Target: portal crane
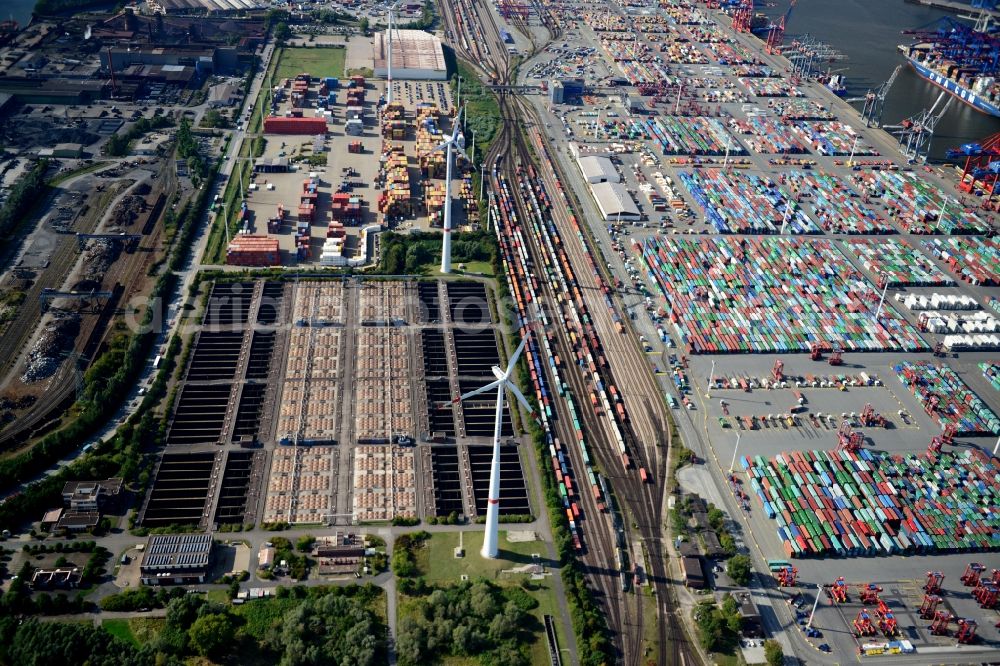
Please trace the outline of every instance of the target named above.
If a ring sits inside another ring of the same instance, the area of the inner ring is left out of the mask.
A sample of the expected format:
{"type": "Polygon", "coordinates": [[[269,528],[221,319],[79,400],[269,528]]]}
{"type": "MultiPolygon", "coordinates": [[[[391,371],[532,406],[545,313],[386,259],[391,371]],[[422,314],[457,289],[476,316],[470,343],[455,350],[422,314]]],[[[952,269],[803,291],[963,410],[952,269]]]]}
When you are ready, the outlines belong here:
{"type": "Polygon", "coordinates": [[[942,451],[943,446],[951,446],[954,442],[954,437],[957,431],[957,426],[950,422],[945,428],[941,435],[933,437],[928,448],[928,455],[932,456],[938,454],[942,451]]]}
{"type": "MultiPolygon", "coordinates": [[[[53,299],[68,299],[81,301],[88,303],[91,301],[110,300],[113,296],[113,292],[93,290],[89,292],[84,292],[72,291],[64,292],[49,288],[43,288],[39,296],[41,312],[45,312],[53,299]]],[[[95,302],[94,308],[99,310],[100,304],[95,302]]]]}
{"type": "Polygon", "coordinates": [[[985,571],[986,567],[982,564],[973,562],[969,564],[961,577],[961,582],[968,587],[974,587],[978,586],[980,580],[981,574],[985,571]]]}
{"type": "Polygon", "coordinates": [[[788,8],[785,14],[781,16],[777,23],[769,26],[765,49],[766,53],[771,54],[780,55],[787,22],[798,0],[791,0],[788,8]]]}
{"type": "Polygon", "coordinates": [[[848,586],[843,577],[839,577],[834,582],[830,588],[830,595],[834,603],[847,603],[848,599],[848,586]]]}
{"type": "Polygon", "coordinates": [[[867,605],[873,605],[879,602],[879,595],[884,589],[873,583],[869,583],[869,584],[861,586],[860,596],[861,598],[861,603],[867,605]]]}
{"type": "Polygon", "coordinates": [[[898,65],[887,80],[876,90],[869,90],[863,98],[852,98],[845,101],[850,102],[864,101],[864,106],[862,112],[862,119],[865,121],[866,127],[881,127],[885,100],[896,79],[903,67],[898,65]]]}
{"type": "Polygon", "coordinates": [[[735,10],[733,16],[733,29],[739,33],[750,33],[752,27],[754,7],[754,0],[742,0],[735,10]]]}
{"type": "Polygon", "coordinates": [[[943,90],[939,95],[930,109],[926,109],[916,116],[904,120],[898,125],[885,126],[884,128],[897,136],[903,153],[911,163],[925,162],[930,150],[930,145],[937,125],[950,106],[954,98],[943,90]],[[944,105],[938,108],[945,98],[944,105]]]}

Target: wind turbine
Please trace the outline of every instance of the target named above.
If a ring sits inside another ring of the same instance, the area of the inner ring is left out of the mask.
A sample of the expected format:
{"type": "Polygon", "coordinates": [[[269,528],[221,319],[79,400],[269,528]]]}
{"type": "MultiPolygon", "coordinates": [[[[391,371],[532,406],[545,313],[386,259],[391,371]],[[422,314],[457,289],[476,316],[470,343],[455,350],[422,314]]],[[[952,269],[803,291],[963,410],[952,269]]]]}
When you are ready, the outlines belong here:
{"type": "Polygon", "coordinates": [[[388,11],[388,30],[387,67],[387,102],[392,104],[393,98],[392,60],[392,41],[394,17],[395,12],[402,1],[398,0],[389,6],[388,11]]]}
{"type": "Polygon", "coordinates": [[[527,341],[527,336],[521,340],[505,371],[498,366],[493,366],[492,371],[497,378],[494,382],[456,398],[453,402],[458,403],[495,388],[497,392],[494,435],[489,487],[485,535],[481,553],[484,558],[495,559],[498,555],[498,537],[500,478],[500,439],[505,390],[509,390],[525,409],[533,413],[529,403],[510,378],[517,361],[521,354],[527,341]]]}
{"type": "Polygon", "coordinates": [[[451,193],[452,171],[452,155],[453,149],[458,151],[467,161],[472,162],[464,150],[464,137],[461,132],[461,119],[465,108],[461,108],[454,121],[452,134],[446,137],[444,141],[434,149],[429,151],[424,155],[446,149],[446,192],[444,209],[442,257],[440,272],[446,274],[451,272],[451,214],[452,200],[451,193]]]}

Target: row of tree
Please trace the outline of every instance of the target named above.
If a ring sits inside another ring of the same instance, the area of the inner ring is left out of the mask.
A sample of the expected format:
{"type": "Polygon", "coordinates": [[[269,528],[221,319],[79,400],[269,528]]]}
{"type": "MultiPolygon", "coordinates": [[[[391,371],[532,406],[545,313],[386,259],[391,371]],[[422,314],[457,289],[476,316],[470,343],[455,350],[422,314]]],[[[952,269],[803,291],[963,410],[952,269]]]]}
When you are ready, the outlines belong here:
{"type": "Polygon", "coordinates": [[[29,209],[39,201],[47,186],[45,176],[49,166],[49,162],[43,159],[38,161],[25,173],[18,180],[10,190],[6,200],[0,210],[0,240],[8,241],[24,218],[29,209]]]}

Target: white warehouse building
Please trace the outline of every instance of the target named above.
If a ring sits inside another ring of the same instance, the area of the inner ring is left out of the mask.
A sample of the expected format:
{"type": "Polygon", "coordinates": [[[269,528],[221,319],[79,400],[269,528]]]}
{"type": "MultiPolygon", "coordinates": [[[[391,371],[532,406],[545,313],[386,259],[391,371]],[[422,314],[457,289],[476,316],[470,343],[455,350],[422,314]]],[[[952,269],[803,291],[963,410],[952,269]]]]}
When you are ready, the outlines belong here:
{"type": "Polygon", "coordinates": [[[577,161],[583,175],[587,182],[592,184],[596,183],[605,182],[617,183],[621,182],[621,178],[616,168],[609,158],[605,156],[590,155],[578,157],[577,161]]]}
{"type": "Polygon", "coordinates": [[[592,194],[600,210],[604,221],[614,221],[618,220],[635,221],[641,219],[641,213],[632,198],[628,190],[623,184],[615,182],[600,182],[590,184],[592,194]]]}
{"type": "MultiPolygon", "coordinates": [[[[441,40],[432,34],[418,30],[394,30],[392,44],[392,75],[394,80],[447,80],[447,72],[441,40]]],[[[387,79],[387,57],[388,37],[387,30],[375,34],[373,50],[373,70],[376,78],[387,79]]]]}

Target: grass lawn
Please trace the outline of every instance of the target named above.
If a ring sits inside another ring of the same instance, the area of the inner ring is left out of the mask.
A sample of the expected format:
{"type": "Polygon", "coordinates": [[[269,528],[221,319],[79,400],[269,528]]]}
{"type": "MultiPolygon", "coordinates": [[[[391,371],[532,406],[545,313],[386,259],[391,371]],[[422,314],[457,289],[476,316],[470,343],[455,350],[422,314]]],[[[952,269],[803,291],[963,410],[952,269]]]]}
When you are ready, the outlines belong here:
{"type": "Polygon", "coordinates": [[[272,77],[272,84],[278,84],[282,78],[293,78],[302,73],[308,73],[314,77],[328,77],[342,78],[344,74],[346,48],[319,48],[287,47],[282,49],[278,55],[279,60],[272,77]]]}
{"type": "Polygon", "coordinates": [[[464,262],[465,270],[455,270],[456,274],[468,273],[473,274],[479,274],[491,277],[493,277],[493,270],[492,266],[489,262],[477,261],[472,261],[468,262],[464,262]]]}
{"type": "Polygon", "coordinates": [[[544,544],[538,541],[511,543],[506,540],[506,531],[500,530],[499,556],[495,561],[482,558],[479,553],[483,543],[484,531],[463,531],[464,558],[456,559],[453,554],[454,549],[459,543],[459,532],[435,533],[416,554],[417,565],[429,583],[459,583],[462,573],[472,578],[483,576],[491,581],[502,582],[505,577],[514,580],[520,579],[520,575],[507,576],[500,573],[502,569],[508,569],[532,563],[531,553],[544,553],[544,544]]]}
{"type": "Polygon", "coordinates": [[[102,626],[107,632],[123,641],[136,645],[140,645],[132,631],[129,625],[129,620],[125,619],[107,619],[102,621],[102,626]]]}
{"type": "MultiPolygon", "coordinates": [[[[463,533],[463,546],[466,556],[457,560],[454,556],[454,548],[459,544],[459,534],[455,532],[435,533],[416,554],[417,565],[428,582],[447,585],[460,582],[460,576],[464,574],[471,578],[484,577],[500,585],[517,585],[527,577],[522,574],[504,574],[500,571],[532,563],[531,553],[540,553],[545,564],[545,544],[540,541],[510,543],[506,540],[506,531],[500,530],[499,557],[495,560],[484,559],[479,552],[483,544],[484,531],[467,531],[463,533]]],[[[540,605],[530,612],[538,621],[539,629],[531,646],[531,663],[547,663],[548,651],[544,635],[543,616],[547,614],[558,618],[561,614],[551,578],[559,573],[550,569],[553,573],[543,581],[532,581],[535,589],[529,592],[540,605]]],[[[563,635],[561,624],[556,622],[557,639],[561,647],[567,646],[568,637],[563,635]]],[[[479,662],[456,658],[443,663],[459,665],[479,662]]],[[[400,617],[407,612],[404,604],[400,603],[400,617]]]]}
{"type": "MultiPolygon", "coordinates": [[[[645,655],[656,655],[659,646],[658,625],[654,622],[644,622],[643,649],[645,655]]],[[[657,617],[657,612],[656,599],[650,592],[650,588],[645,587],[634,588],[636,594],[641,594],[642,598],[644,617],[649,618],[653,618],[657,617]]]]}
{"type": "Polygon", "coordinates": [[[231,600],[228,589],[212,589],[207,591],[205,597],[207,601],[222,604],[229,604],[231,600]]]}
{"type": "Polygon", "coordinates": [[[281,599],[272,598],[251,600],[241,605],[231,607],[232,612],[245,620],[246,624],[240,629],[240,633],[258,639],[263,638],[271,627],[280,622],[286,613],[301,602],[297,599],[285,598],[281,599]]]}
{"type": "Polygon", "coordinates": [[[128,620],[130,631],[135,640],[141,645],[155,640],[163,629],[166,623],[166,618],[156,618],[136,617],[128,620]]]}

